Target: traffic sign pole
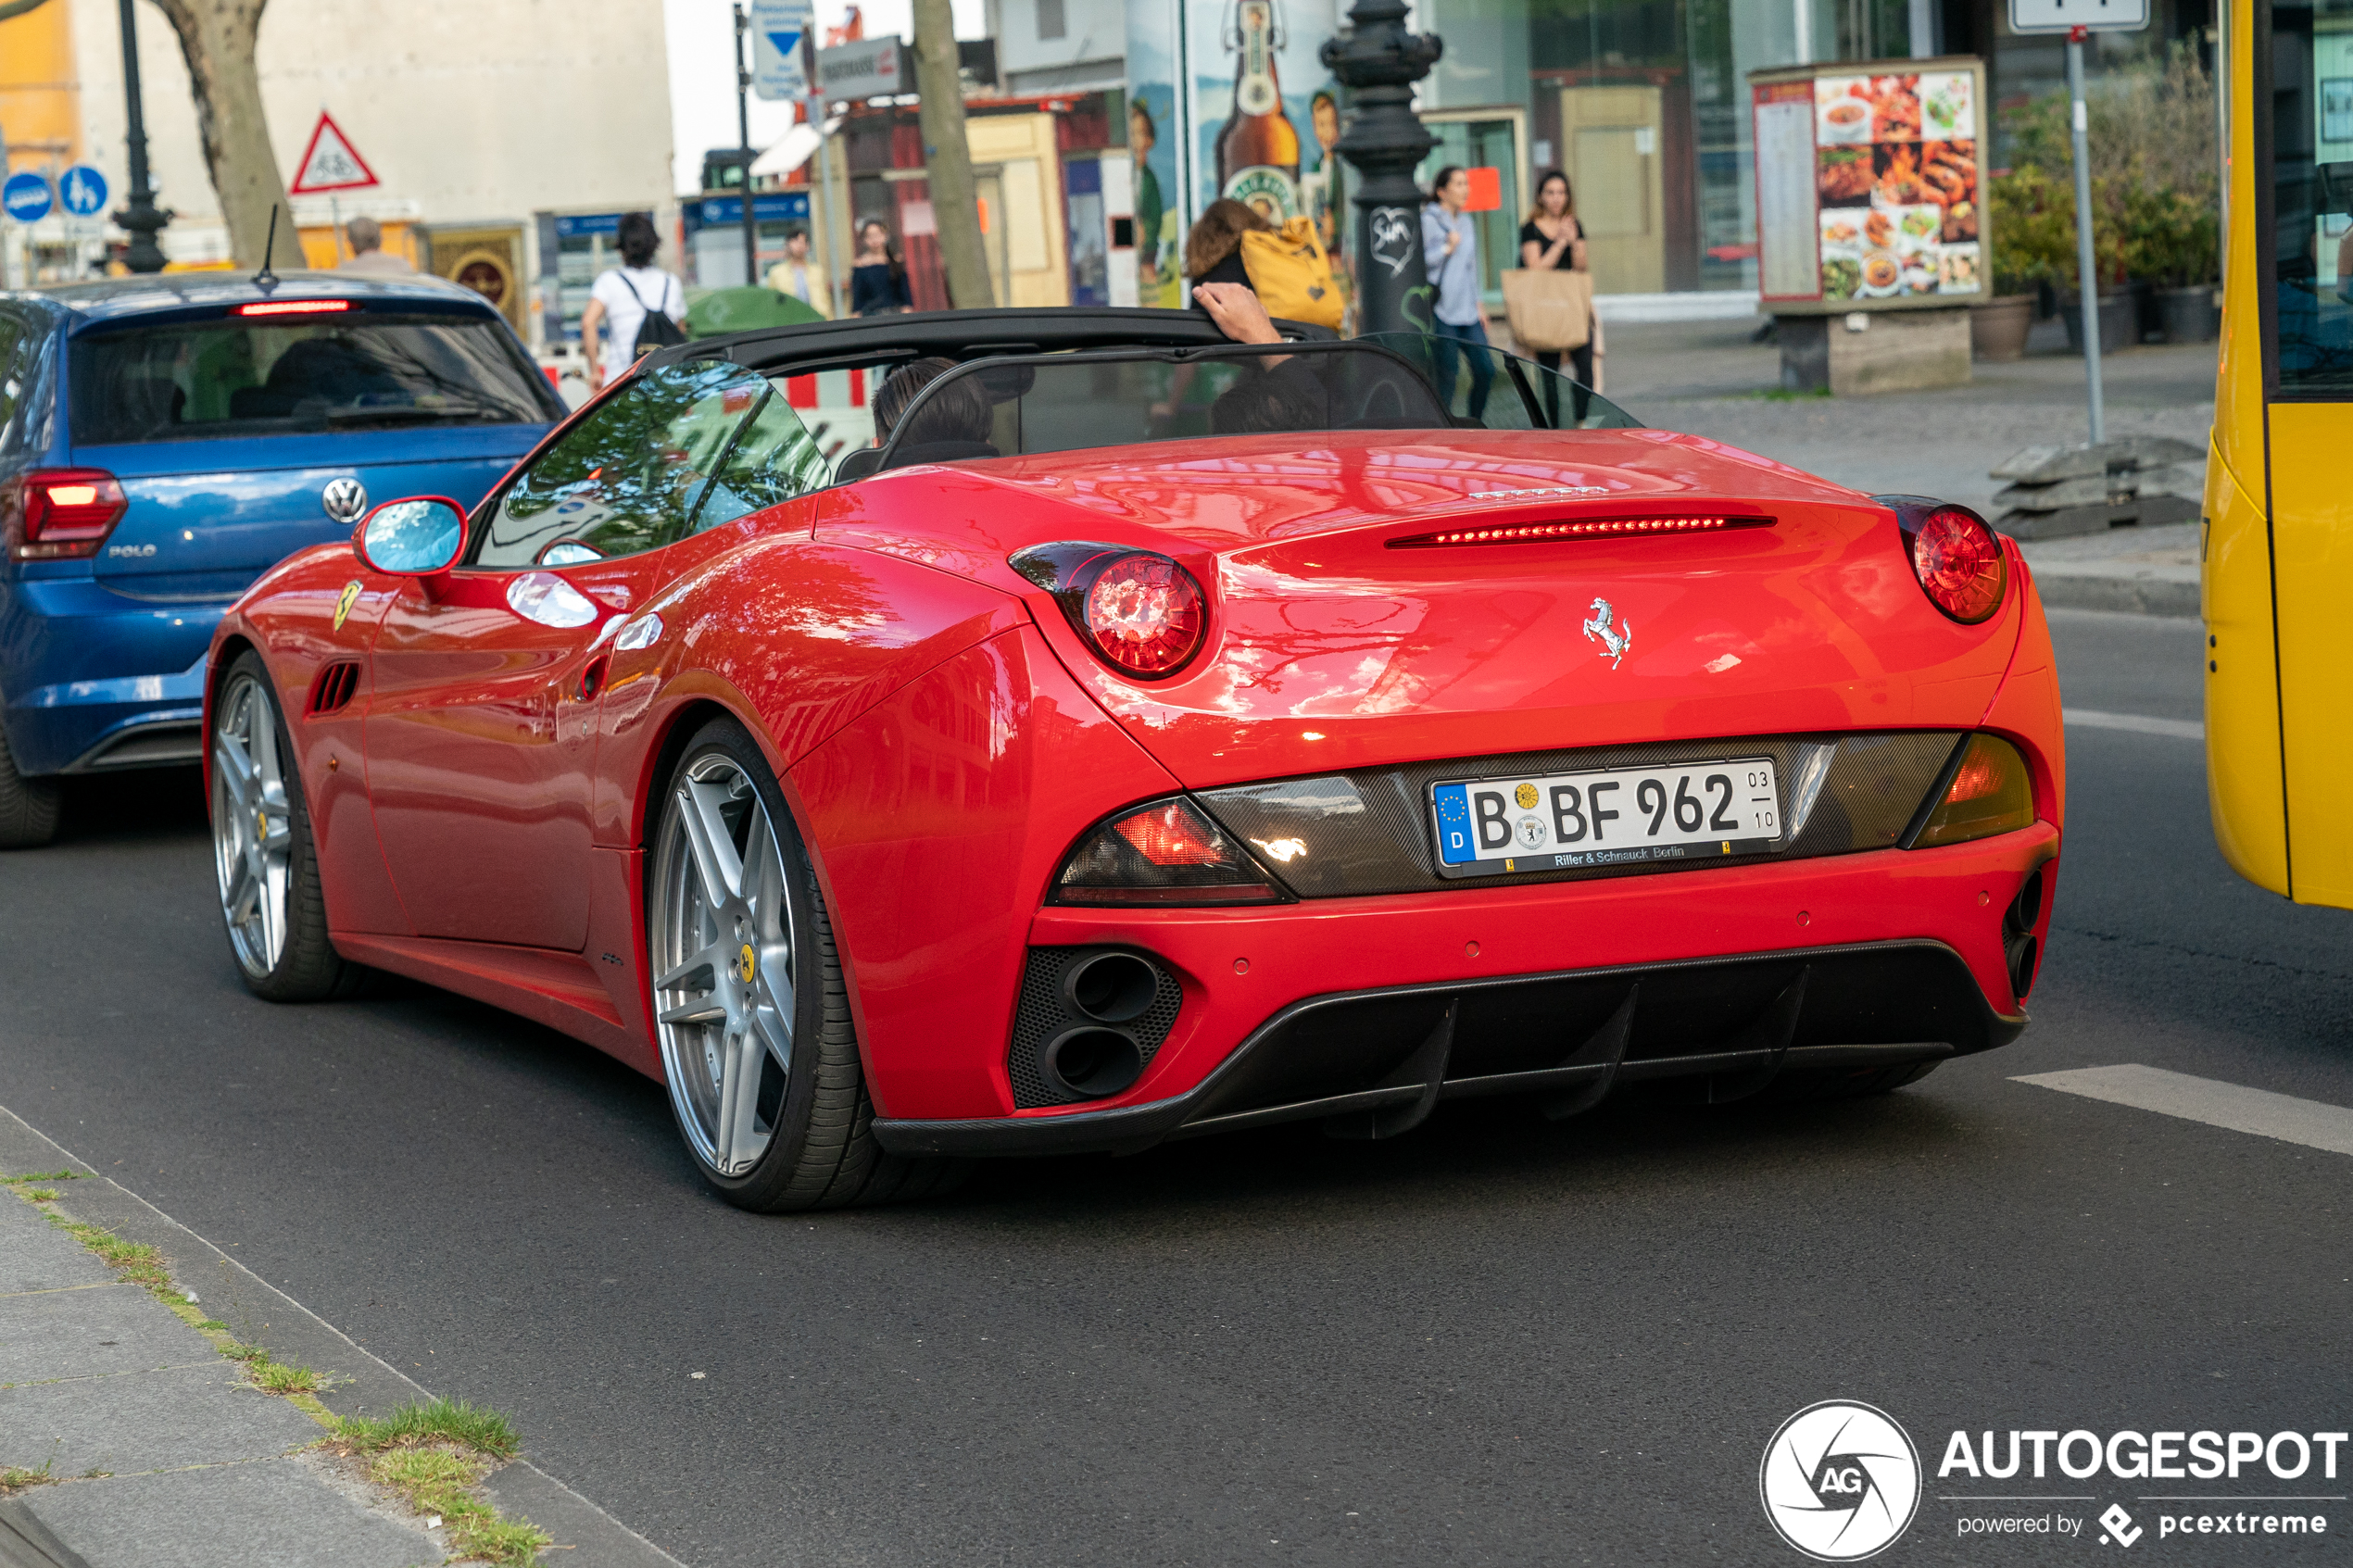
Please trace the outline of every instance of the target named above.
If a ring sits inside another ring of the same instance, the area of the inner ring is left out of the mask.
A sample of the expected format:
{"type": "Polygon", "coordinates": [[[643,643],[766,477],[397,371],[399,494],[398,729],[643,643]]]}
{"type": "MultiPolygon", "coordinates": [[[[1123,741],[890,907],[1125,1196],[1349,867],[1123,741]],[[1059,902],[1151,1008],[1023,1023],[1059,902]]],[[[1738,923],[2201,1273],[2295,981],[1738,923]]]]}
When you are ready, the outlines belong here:
{"type": "Polygon", "coordinates": [[[2083,62],[2083,46],[2088,29],[2078,24],[2070,31],[2066,45],[2066,65],[2070,100],[2079,260],[2079,302],[2087,380],[2090,444],[2095,447],[2105,441],[2102,370],[2103,345],[2099,332],[2098,284],[2095,269],[2083,62]]]}
{"type": "Polygon", "coordinates": [[[749,137],[748,97],[752,80],[746,55],[749,17],[744,3],[734,6],[739,132],[741,195],[746,262],[746,285],[756,286],[760,282],[757,257],[757,222],[754,209],[751,168],[752,155],[749,137]]]}

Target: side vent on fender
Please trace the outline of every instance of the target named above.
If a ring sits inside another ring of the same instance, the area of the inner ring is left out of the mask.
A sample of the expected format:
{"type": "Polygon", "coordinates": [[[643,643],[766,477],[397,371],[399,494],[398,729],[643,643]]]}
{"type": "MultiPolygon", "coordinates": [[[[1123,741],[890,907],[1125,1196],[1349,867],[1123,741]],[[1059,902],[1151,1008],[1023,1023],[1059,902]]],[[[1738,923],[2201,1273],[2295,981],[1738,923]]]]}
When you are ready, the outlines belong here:
{"type": "Polygon", "coordinates": [[[318,717],[334,712],[349,703],[358,691],[360,669],[356,661],[335,661],[323,666],[314,681],[307,711],[308,717],[318,717]]]}

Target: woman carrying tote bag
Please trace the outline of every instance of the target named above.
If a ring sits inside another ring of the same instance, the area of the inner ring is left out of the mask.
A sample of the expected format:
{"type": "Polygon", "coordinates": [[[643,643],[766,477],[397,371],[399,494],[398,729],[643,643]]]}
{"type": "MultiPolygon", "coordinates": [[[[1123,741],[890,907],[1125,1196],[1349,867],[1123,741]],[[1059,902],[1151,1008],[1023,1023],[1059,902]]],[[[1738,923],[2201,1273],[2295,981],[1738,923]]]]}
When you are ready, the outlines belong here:
{"type": "MultiPolygon", "coordinates": [[[[1564,170],[1551,169],[1539,176],[1534,205],[1519,232],[1521,269],[1504,272],[1503,279],[1514,340],[1547,370],[1559,372],[1566,353],[1574,381],[1572,423],[1580,424],[1588,415],[1600,327],[1592,313],[1591,279],[1584,232],[1574,213],[1570,183],[1564,170]]],[[[1561,427],[1557,384],[1546,381],[1547,413],[1555,428],[1561,427]]]]}

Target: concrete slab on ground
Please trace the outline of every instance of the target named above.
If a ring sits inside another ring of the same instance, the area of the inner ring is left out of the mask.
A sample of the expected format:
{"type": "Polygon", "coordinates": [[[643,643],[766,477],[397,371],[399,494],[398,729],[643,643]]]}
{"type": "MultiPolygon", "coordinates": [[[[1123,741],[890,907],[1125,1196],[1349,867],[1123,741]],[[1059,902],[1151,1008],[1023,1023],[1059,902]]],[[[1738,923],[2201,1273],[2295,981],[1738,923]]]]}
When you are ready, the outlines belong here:
{"type": "Polygon", "coordinates": [[[446,1549],[422,1529],[407,1527],[331,1486],[301,1461],[278,1460],[70,1483],[39,1489],[18,1499],[95,1568],[189,1568],[195,1564],[238,1564],[240,1568],[425,1568],[442,1562],[446,1549]]]}
{"type": "Polygon", "coordinates": [[[114,1284],[116,1275],[76,1237],[52,1224],[28,1205],[18,1201],[0,1210],[0,1297],[19,1293],[114,1284]]]}
{"type": "Polygon", "coordinates": [[[136,1286],[119,1284],[0,1297],[0,1385],[17,1386],[65,1379],[102,1377],[189,1365],[229,1368],[212,1343],[136,1286]]]}
{"type": "Polygon", "coordinates": [[[2201,613],[2198,552],[2201,523],[2196,521],[2156,527],[2115,528],[2100,533],[2021,546],[2045,603],[2075,608],[2126,611],[2164,616],[2198,617],[2201,613]]]}
{"type": "Polygon", "coordinates": [[[96,1470],[119,1474],[271,1458],[319,1440],[324,1433],[299,1409],[245,1385],[231,1363],[215,1355],[208,1365],[0,1389],[0,1462],[33,1468],[46,1463],[57,1476],[77,1476],[96,1470]]]}

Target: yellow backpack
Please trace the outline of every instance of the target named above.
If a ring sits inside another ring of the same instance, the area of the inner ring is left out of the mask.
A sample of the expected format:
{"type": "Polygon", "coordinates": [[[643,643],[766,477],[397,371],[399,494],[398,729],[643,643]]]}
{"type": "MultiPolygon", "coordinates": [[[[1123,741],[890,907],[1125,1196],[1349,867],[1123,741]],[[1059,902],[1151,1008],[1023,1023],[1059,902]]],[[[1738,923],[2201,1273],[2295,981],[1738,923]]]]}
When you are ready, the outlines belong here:
{"type": "Polygon", "coordinates": [[[1291,218],[1277,231],[1247,232],[1241,238],[1241,257],[1251,285],[1272,318],[1290,320],[1337,330],[1342,321],[1344,300],[1311,218],[1291,218]]]}

